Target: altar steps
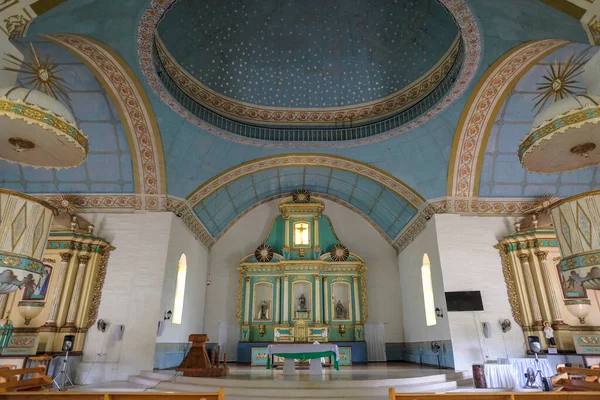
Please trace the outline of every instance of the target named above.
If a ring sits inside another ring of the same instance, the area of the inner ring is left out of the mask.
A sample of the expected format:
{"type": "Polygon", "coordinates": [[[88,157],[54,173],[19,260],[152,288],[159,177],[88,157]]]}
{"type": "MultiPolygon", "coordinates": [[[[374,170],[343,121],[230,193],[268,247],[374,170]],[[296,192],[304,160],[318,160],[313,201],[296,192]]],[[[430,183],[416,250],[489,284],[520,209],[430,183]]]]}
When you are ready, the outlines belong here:
{"type": "Polygon", "coordinates": [[[288,400],[313,399],[339,400],[344,399],[371,399],[382,400],[388,398],[388,389],[393,386],[397,392],[405,393],[428,392],[444,392],[456,390],[459,382],[465,380],[467,376],[461,373],[442,373],[433,375],[391,379],[369,379],[311,380],[309,375],[302,376],[297,380],[272,379],[266,375],[244,378],[233,376],[222,378],[193,378],[178,376],[172,382],[173,374],[159,373],[144,371],[141,375],[130,377],[129,383],[149,388],[153,391],[199,392],[212,392],[225,387],[226,400],[284,399],[288,400]]]}

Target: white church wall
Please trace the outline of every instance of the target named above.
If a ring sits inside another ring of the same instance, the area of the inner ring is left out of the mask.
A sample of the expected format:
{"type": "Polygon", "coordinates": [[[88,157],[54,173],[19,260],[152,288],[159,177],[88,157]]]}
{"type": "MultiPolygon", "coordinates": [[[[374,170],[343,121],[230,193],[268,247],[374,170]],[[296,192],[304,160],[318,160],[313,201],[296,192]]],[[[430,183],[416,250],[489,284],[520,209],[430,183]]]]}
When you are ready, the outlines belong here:
{"type": "Polygon", "coordinates": [[[158,320],[163,320],[164,313],[170,310],[174,312],[174,303],[179,261],[182,255],[185,254],[187,265],[182,319],[180,324],[175,324],[172,319],[164,322],[164,328],[161,336],[156,338],[155,368],[166,368],[179,365],[184,356],[188,346],[188,336],[193,333],[204,333],[203,325],[206,294],[206,284],[208,265],[208,250],[199,244],[197,240],[193,237],[180,218],[172,218],[171,231],[168,248],[162,293],[161,314],[158,320]]]}
{"type": "MultiPolygon", "coordinates": [[[[367,284],[369,321],[385,323],[385,342],[400,342],[404,340],[402,324],[402,309],[398,283],[399,279],[395,251],[379,233],[364,219],[352,211],[336,203],[326,200],[325,214],[329,217],[340,240],[353,252],[364,258],[367,266],[367,284]]],[[[272,220],[279,214],[277,206],[281,200],[277,199],[256,208],[243,217],[217,241],[211,249],[210,276],[212,283],[207,289],[206,298],[219,300],[207,302],[207,308],[205,312],[205,330],[212,342],[217,342],[219,335],[219,322],[234,322],[236,313],[238,282],[239,273],[236,269],[241,258],[250,253],[264,240],[270,229],[272,220]]]]}
{"type": "Polygon", "coordinates": [[[139,374],[141,370],[147,370],[153,367],[156,342],[157,323],[165,311],[162,301],[163,282],[167,263],[171,267],[173,255],[178,249],[169,252],[169,246],[177,241],[190,244],[190,249],[195,249],[202,246],[197,242],[192,242],[179,227],[179,222],[171,212],[137,212],[133,213],[102,213],[86,214],[86,218],[96,225],[95,233],[109,241],[116,249],[110,255],[98,316],[108,322],[107,330],[103,333],[92,327],[88,333],[84,347],[84,356],[79,366],[76,381],[85,384],[116,380],[126,380],[129,375],[139,374]],[[125,325],[123,339],[117,342],[114,338],[114,330],[117,324],[125,325]]]}
{"type": "Polygon", "coordinates": [[[493,247],[499,239],[510,233],[510,220],[503,217],[489,217],[463,216],[452,214],[439,214],[434,217],[445,291],[481,291],[484,311],[478,312],[445,312],[448,318],[454,355],[455,369],[460,370],[471,370],[471,364],[506,357],[523,357],[525,348],[522,330],[513,320],[503,275],[500,256],[497,249],[493,247]],[[483,336],[482,321],[491,323],[492,336],[488,340],[483,336]],[[506,318],[512,321],[512,330],[503,334],[499,323],[506,318]]]}

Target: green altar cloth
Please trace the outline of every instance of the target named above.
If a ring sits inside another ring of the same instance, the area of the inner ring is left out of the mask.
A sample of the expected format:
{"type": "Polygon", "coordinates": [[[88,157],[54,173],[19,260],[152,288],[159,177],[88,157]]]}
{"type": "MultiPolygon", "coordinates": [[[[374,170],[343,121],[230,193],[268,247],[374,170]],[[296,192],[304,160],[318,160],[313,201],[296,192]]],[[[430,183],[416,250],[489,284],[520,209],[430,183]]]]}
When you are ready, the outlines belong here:
{"type": "Polygon", "coordinates": [[[274,353],[270,354],[267,358],[267,369],[271,369],[271,355],[280,357],[285,358],[290,358],[304,360],[314,359],[327,357],[331,356],[334,360],[334,369],[339,371],[339,364],[334,351],[329,350],[329,351],[314,352],[310,352],[288,353],[289,352],[281,353],[274,353]]]}

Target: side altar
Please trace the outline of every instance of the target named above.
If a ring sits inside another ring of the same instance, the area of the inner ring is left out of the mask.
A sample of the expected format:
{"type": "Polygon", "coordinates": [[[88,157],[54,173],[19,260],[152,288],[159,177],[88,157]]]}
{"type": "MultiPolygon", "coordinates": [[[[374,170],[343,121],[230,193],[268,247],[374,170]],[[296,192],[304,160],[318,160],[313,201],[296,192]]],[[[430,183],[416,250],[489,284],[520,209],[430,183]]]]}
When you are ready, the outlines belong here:
{"type": "Polygon", "coordinates": [[[283,199],[279,205],[280,215],[273,220],[271,229],[265,240],[256,248],[255,252],[243,258],[238,269],[240,273],[238,291],[237,319],[241,327],[241,335],[238,350],[238,362],[249,361],[256,365],[266,365],[267,344],[276,342],[294,343],[335,342],[340,346],[341,365],[351,363],[353,348],[359,361],[366,361],[366,346],[364,342],[364,324],[367,319],[365,264],[361,257],[349,251],[336,234],[330,219],[323,213],[325,206],[323,201],[300,189],[292,195],[283,199]]]}

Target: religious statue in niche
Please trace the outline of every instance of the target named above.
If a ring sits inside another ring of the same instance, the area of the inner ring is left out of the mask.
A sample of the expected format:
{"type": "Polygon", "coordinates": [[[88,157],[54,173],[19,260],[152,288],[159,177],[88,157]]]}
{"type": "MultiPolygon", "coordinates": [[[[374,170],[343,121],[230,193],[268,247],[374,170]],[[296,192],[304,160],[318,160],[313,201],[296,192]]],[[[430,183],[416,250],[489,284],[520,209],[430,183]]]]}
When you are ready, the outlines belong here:
{"type": "Polygon", "coordinates": [[[335,319],[348,319],[348,312],[346,307],[342,304],[341,300],[338,300],[337,304],[335,306],[335,319]]]}
{"type": "Polygon", "coordinates": [[[297,311],[300,312],[307,312],[308,310],[306,302],[306,298],[304,294],[305,293],[301,293],[298,299],[298,307],[297,311]]]}
{"type": "Polygon", "coordinates": [[[263,300],[259,305],[259,311],[258,309],[257,319],[260,320],[268,320],[269,318],[269,304],[265,301],[263,300]]]}
{"type": "Polygon", "coordinates": [[[556,346],[554,336],[554,331],[552,327],[551,326],[550,322],[546,321],[544,323],[544,328],[543,330],[547,341],[549,346],[554,347],[556,346]]]}

